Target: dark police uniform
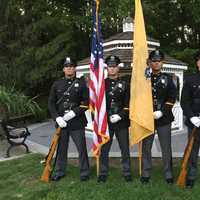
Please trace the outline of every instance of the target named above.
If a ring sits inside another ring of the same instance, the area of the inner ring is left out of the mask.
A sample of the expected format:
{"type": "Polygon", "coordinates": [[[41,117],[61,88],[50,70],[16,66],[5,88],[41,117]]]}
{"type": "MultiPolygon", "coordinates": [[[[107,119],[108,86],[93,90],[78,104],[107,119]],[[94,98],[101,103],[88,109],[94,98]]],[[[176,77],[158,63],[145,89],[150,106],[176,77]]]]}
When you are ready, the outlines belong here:
{"type": "MultiPolygon", "coordinates": [[[[183,110],[183,113],[186,117],[185,125],[186,124],[188,128],[188,135],[189,137],[191,133],[194,126],[191,122],[190,118],[195,116],[200,117],[200,72],[197,72],[197,73],[187,76],[185,80],[182,92],[181,101],[181,106],[183,110]]],[[[197,128],[197,132],[192,150],[189,161],[189,167],[187,177],[187,179],[194,181],[196,177],[197,171],[197,163],[198,155],[200,144],[200,128],[197,128]]]]}
{"type": "Polygon", "coordinates": [[[88,89],[85,82],[84,78],[71,78],[73,79],[62,78],[61,80],[55,81],[51,88],[48,103],[49,110],[51,115],[54,120],[58,117],[63,115],[70,110],[73,110],[75,114],[75,117],[67,122],[67,127],[61,129],[61,135],[57,151],[56,170],[55,174],[59,176],[63,176],[65,174],[65,170],[67,161],[67,155],[69,140],[69,136],[71,136],[76,146],[79,153],[80,169],[80,176],[85,177],[89,175],[89,166],[87,150],[86,146],[85,133],[85,128],[87,121],[85,116],[85,112],[88,108],[88,89]]]}
{"type": "MultiPolygon", "coordinates": [[[[164,166],[164,174],[165,178],[168,183],[173,183],[172,166],[172,160],[171,137],[171,122],[175,119],[172,112],[172,108],[176,100],[177,91],[173,81],[172,76],[166,73],[159,72],[158,74],[151,73],[152,92],[153,100],[153,106],[154,111],[161,111],[163,115],[160,119],[155,119],[155,133],[157,132],[160,143],[162,153],[162,157],[164,166]]],[[[150,172],[152,167],[151,152],[153,142],[155,134],[152,134],[146,138],[142,141],[142,177],[148,180],[150,177],[150,172]]],[[[156,51],[152,51],[152,57],[156,56],[155,55],[156,51]]],[[[161,58],[164,59],[164,53],[161,58]]],[[[160,53],[158,50],[158,57],[160,53]]],[[[143,182],[143,178],[140,180],[143,182]]],[[[150,58],[151,60],[151,53],[150,58]]]]}
{"type": "Polygon", "coordinates": [[[101,150],[100,163],[100,175],[106,176],[108,175],[109,163],[109,154],[110,148],[112,144],[114,133],[118,141],[121,151],[122,157],[123,175],[126,177],[130,176],[130,162],[129,139],[129,135],[128,131],[129,123],[129,113],[128,106],[129,108],[130,89],[128,81],[122,78],[113,79],[107,78],[106,80],[105,78],[106,100],[106,104],[108,116],[108,123],[109,127],[110,141],[102,146],[101,150]],[[121,120],[115,123],[111,123],[109,120],[110,116],[114,114],[118,114],[121,118],[121,120]]]}
{"type": "Polygon", "coordinates": [[[174,119],[173,113],[172,112],[172,108],[176,100],[176,96],[177,92],[175,84],[174,84],[172,76],[166,73],[164,73],[160,72],[160,73],[151,75],[152,91],[154,111],[159,110],[161,110],[163,114],[163,115],[160,119],[156,120],[155,119],[155,123],[156,127],[158,127],[170,124],[174,119]]]}

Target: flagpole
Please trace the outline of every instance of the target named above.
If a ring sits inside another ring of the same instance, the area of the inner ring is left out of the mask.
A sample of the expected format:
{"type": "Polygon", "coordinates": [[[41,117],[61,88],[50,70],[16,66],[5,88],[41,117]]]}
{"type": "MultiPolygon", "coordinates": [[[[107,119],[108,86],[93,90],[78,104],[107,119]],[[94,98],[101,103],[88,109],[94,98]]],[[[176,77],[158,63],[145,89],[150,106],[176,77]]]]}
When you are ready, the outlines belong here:
{"type": "Polygon", "coordinates": [[[97,39],[99,39],[99,33],[98,35],[99,31],[98,29],[98,25],[99,21],[98,23],[99,9],[99,5],[100,1],[99,3],[100,0],[96,0],[96,25],[97,35],[97,39]]]}
{"type": "MultiPolygon", "coordinates": [[[[97,174],[97,178],[99,175],[99,162],[100,156],[99,154],[96,158],[96,166],[97,174]]],[[[99,151],[101,150],[100,148],[99,151]]]]}
{"type": "Polygon", "coordinates": [[[141,177],[142,173],[142,142],[141,140],[138,144],[138,153],[139,167],[139,174],[141,177]]]}

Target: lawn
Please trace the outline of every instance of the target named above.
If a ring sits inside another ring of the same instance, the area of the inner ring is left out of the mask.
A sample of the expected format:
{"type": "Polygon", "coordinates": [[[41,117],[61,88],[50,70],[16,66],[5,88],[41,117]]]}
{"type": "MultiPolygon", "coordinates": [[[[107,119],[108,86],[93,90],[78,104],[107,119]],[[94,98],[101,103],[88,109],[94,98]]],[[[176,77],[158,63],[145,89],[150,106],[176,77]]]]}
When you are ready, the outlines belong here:
{"type": "MultiPolygon", "coordinates": [[[[110,170],[110,175],[106,184],[98,184],[96,181],[95,167],[93,164],[91,171],[91,177],[89,181],[83,183],[79,181],[79,169],[75,160],[71,160],[67,172],[67,176],[59,182],[51,182],[47,184],[40,181],[40,176],[43,170],[43,165],[39,163],[43,157],[38,154],[29,154],[24,157],[19,159],[4,162],[0,162],[0,200],[16,200],[20,199],[25,200],[88,200],[104,200],[108,199],[121,200],[132,200],[136,199],[141,200],[178,200],[193,199],[195,200],[200,199],[200,190],[199,192],[200,182],[198,181],[193,189],[180,189],[175,185],[170,186],[165,183],[162,176],[162,166],[159,161],[155,163],[151,181],[149,185],[143,185],[139,182],[138,175],[133,175],[134,179],[132,183],[126,183],[121,175],[121,170],[119,167],[119,160],[112,162],[112,166],[110,170]]],[[[177,174],[178,167],[175,167],[175,174],[177,174]]]]}

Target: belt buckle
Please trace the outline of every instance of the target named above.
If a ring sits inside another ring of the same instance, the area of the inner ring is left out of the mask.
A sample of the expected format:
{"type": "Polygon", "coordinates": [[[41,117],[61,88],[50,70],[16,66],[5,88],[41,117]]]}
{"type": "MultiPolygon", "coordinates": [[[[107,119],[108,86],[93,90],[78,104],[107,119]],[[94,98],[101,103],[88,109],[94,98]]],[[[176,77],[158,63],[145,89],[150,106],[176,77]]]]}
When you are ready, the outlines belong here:
{"type": "Polygon", "coordinates": [[[65,110],[64,113],[66,114],[71,110],[65,110]]]}
{"type": "Polygon", "coordinates": [[[153,102],[156,107],[158,104],[158,103],[157,99],[154,99],[153,102]]]}

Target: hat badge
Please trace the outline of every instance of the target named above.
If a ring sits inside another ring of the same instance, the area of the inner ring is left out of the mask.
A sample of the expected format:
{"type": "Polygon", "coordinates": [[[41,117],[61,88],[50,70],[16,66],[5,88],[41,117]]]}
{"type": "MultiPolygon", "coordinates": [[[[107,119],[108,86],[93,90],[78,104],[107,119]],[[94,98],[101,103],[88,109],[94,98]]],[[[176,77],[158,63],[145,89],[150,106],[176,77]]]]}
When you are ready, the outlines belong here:
{"type": "Polygon", "coordinates": [[[70,57],[67,57],[66,60],[66,62],[70,63],[71,61],[70,57]]]}
{"type": "Polygon", "coordinates": [[[111,61],[114,61],[115,59],[114,55],[113,57],[112,55],[110,58],[111,61]]]}

